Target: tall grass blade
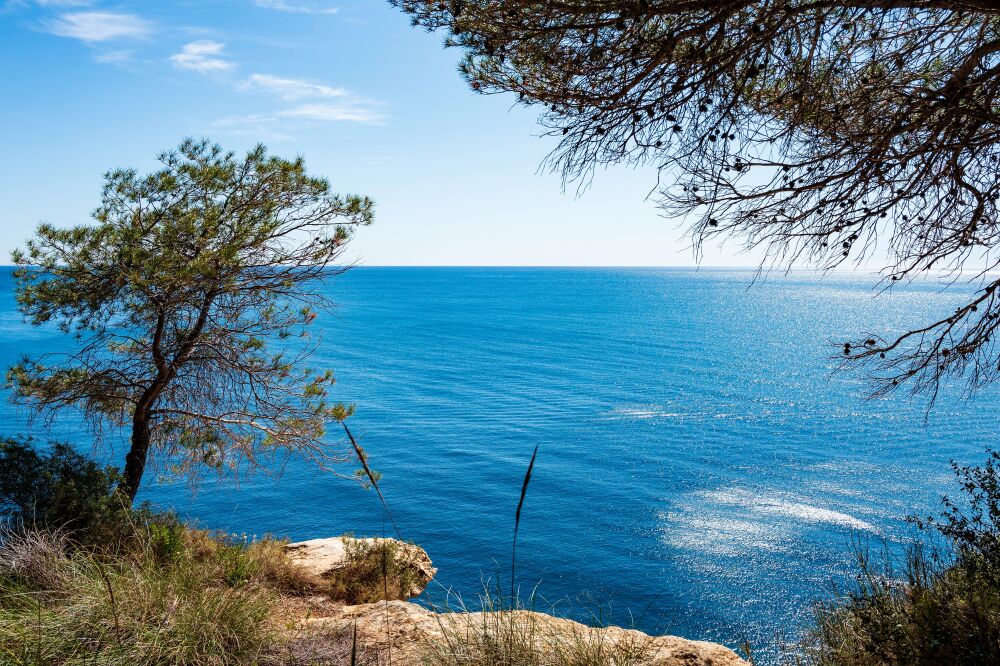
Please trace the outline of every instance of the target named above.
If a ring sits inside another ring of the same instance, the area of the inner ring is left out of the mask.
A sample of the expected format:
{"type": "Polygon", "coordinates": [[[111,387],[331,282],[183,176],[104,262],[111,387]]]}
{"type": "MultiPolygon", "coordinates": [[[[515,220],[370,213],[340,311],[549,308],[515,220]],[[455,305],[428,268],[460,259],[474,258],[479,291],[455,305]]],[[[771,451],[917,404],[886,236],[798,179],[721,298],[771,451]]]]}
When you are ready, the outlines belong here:
{"type": "Polygon", "coordinates": [[[350,665],[353,666],[357,666],[357,622],[355,621],[353,629],[353,634],[351,654],[350,665]]]}
{"type": "Polygon", "coordinates": [[[120,648],[123,645],[122,638],[122,632],[117,603],[112,584],[104,569],[99,558],[94,558],[93,562],[100,577],[105,585],[108,595],[113,617],[117,641],[120,648]]]}
{"type": "Polygon", "coordinates": [[[521,490],[520,497],[515,516],[515,523],[512,546],[511,581],[511,604],[514,605],[515,593],[516,567],[516,549],[517,537],[522,510],[538,450],[538,446],[536,444],[524,478],[521,490]]]}
{"type": "Polygon", "coordinates": [[[364,454],[345,422],[341,421],[341,424],[353,447],[365,473],[375,490],[394,529],[399,540],[403,541],[401,533],[393,517],[386,501],[379,487],[375,477],[368,465],[364,454]]]}
{"type": "MultiPolygon", "coordinates": [[[[399,540],[403,541],[402,534],[392,515],[387,503],[379,487],[375,476],[368,465],[364,453],[344,421],[340,421],[370,482],[374,488],[394,529],[399,540]]],[[[387,588],[387,566],[385,549],[383,544],[382,562],[383,584],[383,593],[386,615],[386,635],[390,638],[389,625],[389,610],[387,588]]],[[[392,661],[391,638],[388,643],[388,657],[390,665],[392,661]]],[[[356,637],[356,623],[355,625],[355,639],[356,637]]]]}

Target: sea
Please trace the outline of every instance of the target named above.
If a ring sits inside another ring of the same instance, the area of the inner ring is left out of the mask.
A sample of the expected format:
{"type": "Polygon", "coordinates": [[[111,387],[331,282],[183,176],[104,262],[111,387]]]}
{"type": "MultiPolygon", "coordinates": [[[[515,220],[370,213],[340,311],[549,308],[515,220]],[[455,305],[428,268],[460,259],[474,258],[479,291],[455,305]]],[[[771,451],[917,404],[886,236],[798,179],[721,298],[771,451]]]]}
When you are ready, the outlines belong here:
{"type": "MultiPolygon", "coordinates": [[[[357,406],[349,425],[379,473],[388,513],[374,491],[348,478],[358,465],[346,464],[330,473],[295,457],[260,473],[188,484],[157,470],[148,475],[139,499],[174,510],[202,526],[253,539],[269,533],[298,540],[344,534],[397,536],[423,545],[440,572],[420,603],[475,607],[484,587],[510,595],[513,520],[528,462],[537,446],[537,457],[522,509],[516,556],[515,585],[523,601],[592,623],[613,622],[645,631],[752,647],[760,663],[770,663],[810,620],[814,605],[852,581],[857,547],[898,553],[917,535],[906,517],[937,512],[941,495],[957,490],[948,462],[979,463],[1000,432],[1000,406],[996,389],[967,396],[960,386],[945,386],[935,402],[906,393],[870,400],[871,386],[860,373],[838,369],[842,342],[865,334],[901,331],[953,310],[968,287],[927,282],[902,285],[882,294],[872,273],[759,273],[736,269],[546,268],[357,268],[330,279],[323,287],[336,305],[317,322],[314,366],[335,371],[334,398],[357,406]]],[[[26,325],[16,308],[10,269],[0,269],[0,365],[6,367],[22,356],[71,349],[74,341],[54,328],[26,325]]],[[[42,441],[62,439],[90,451],[93,440],[82,418],[70,412],[42,422],[0,396],[0,435],[30,434],[42,441]]],[[[346,453],[344,436],[333,427],[328,443],[346,453]]],[[[123,441],[111,437],[111,460],[121,462],[123,441]]]]}

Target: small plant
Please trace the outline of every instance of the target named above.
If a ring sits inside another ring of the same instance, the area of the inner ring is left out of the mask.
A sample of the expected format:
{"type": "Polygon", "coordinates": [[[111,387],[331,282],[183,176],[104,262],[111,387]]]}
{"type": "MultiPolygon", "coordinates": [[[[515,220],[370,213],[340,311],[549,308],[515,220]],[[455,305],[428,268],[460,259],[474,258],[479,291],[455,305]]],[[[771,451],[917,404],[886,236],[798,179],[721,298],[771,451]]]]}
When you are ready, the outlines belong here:
{"type": "Polygon", "coordinates": [[[417,585],[416,574],[404,561],[397,542],[384,539],[364,539],[344,538],[345,556],[343,565],[334,570],[328,577],[329,584],[328,593],[330,597],[351,604],[368,603],[390,599],[407,598],[417,585]]]}
{"type": "Polygon", "coordinates": [[[612,634],[600,627],[590,627],[531,610],[536,600],[534,592],[525,604],[516,594],[517,538],[525,502],[538,452],[536,445],[526,469],[515,514],[511,552],[510,597],[505,599],[498,579],[494,590],[489,583],[484,584],[479,600],[480,611],[470,612],[459,599],[459,608],[438,615],[442,639],[431,645],[424,656],[425,666],[636,666],[647,663],[653,651],[652,639],[644,634],[623,632],[612,634]]]}
{"type": "Polygon", "coordinates": [[[240,545],[226,544],[219,549],[217,556],[222,567],[222,579],[229,587],[239,587],[249,584],[256,574],[256,564],[252,556],[246,548],[240,545]]]}
{"type": "Polygon", "coordinates": [[[287,594],[316,594],[317,590],[313,578],[299,566],[290,561],[285,552],[287,541],[266,537],[247,544],[246,552],[253,562],[253,572],[255,580],[259,583],[287,594]]]}
{"type": "Polygon", "coordinates": [[[990,450],[984,466],[953,466],[963,495],[962,499],[943,498],[942,516],[912,520],[927,536],[927,543],[916,543],[907,548],[902,563],[895,560],[887,548],[875,558],[865,544],[855,543],[858,567],[854,585],[816,608],[815,622],[805,639],[787,649],[786,662],[827,666],[935,664],[975,665],[996,664],[1000,653],[1000,454],[990,450]]]}
{"type": "Polygon", "coordinates": [[[174,562],[181,558],[186,553],[186,528],[175,514],[171,513],[145,515],[149,537],[149,546],[155,558],[161,562],[174,562]]]}
{"type": "Polygon", "coordinates": [[[0,579],[5,585],[24,589],[41,591],[49,595],[62,593],[66,588],[73,574],[70,561],[66,558],[67,544],[65,536],[56,533],[16,530],[5,528],[0,533],[0,579]]]}

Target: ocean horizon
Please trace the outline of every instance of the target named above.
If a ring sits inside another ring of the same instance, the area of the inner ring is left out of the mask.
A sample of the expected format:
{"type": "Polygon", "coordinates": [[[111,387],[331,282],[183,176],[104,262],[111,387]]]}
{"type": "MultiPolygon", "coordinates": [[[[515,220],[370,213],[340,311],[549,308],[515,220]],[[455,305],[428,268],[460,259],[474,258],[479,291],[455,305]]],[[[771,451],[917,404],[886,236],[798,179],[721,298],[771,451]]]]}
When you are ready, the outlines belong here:
{"type": "MultiPolygon", "coordinates": [[[[852,575],[855,541],[898,552],[915,534],[906,517],[936,512],[940,495],[955,490],[948,462],[980,463],[998,431],[997,392],[989,388],[969,402],[957,386],[942,392],[934,406],[904,393],[872,401],[862,376],[837,369],[836,346],[866,333],[896,332],[955,307],[963,289],[918,281],[879,295],[871,273],[772,272],[754,281],[755,269],[663,267],[361,267],[331,279],[325,287],[337,307],[322,316],[314,365],[337,374],[333,397],[358,406],[349,424],[382,476],[382,488],[403,537],[425,547],[440,573],[426,594],[435,605],[457,593],[472,607],[484,581],[509,585],[511,536],[521,480],[535,445],[540,450],[519,529],[517,582],[524,597],[535,591],[540,608],[552,603],[569,615],[736,646],[747,639],[765,664],[774,659],[778,632],[790,636],[810,620],[810,606],[852,575]]],[[[269,474],[188,484],[153,475],[138,497],[209,527],[251,536],[270,534],[302,539],[343,534],[396,536],[374,492],[293,458],[269,474]]],[[[27,326],[16,309],[10,268],[0,269],[0,362],[5,368],[23,355],[71,349],[72,340],[52,327],[27,326]]],[[[30,434],[40,440],[66,440],[89,452],[93,441],[81,420],[70,413],[36,422],[3,397],[0,435],[30,434]]],[[[341,445],[338,430],[331,429],[329,442],[341,445]]],[[[119,440],[113,462],[125,455],[119,440]]]]}

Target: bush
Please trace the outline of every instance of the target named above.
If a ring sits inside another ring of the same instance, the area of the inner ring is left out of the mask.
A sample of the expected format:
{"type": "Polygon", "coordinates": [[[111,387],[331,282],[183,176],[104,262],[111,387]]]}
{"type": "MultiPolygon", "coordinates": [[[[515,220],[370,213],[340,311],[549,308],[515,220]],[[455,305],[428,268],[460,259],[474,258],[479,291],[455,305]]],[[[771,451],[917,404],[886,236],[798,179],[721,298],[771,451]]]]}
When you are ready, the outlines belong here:
{"type": "MultiPolygon", "coordinates": [[[[186,527],[174,513],[156,513],[146,505],[134,510],[123,504],[115,493],[118,477],[116,470],[100,466],[59,443],[39,452],[28,439],[0,440],[0,512],[8,517],[7,525],[0,524],[0,663],[25,665],[94,663],[106,666],[148,664],[185,666],[296,663],[321,663],[323,655],[343,652],[343,636],[325,648],[319,638],[278,635],[274,607],[280,593],[312,591],[313,581],[285,556],[285,542],[267,538],[257,542],[186,527]]],[[[377,664],[370,650],[360,664],[377,664]]]]}
{"type": "Polygon", "coordinates": [[[184,555],[187,549],[187,529],[176,515],[172,512],[156,514],[151,512],[148,507],[144,507],[133,515],[132,526],[145,526],[148,546],[156,559],[161,562],[174,562],[184,555]]]}
{"type": "Polygon", "coordinates": [[[66,554],[68,549],[63,535],[48,533],[5,529],[0,532],[0,580],[9,587],[13,586],[50,595],[64,593],[72,573],[66,554]]]}
{"type": "Polygon", "coordinates": [[[408,598],[417,581],[415,572],[401,559],[397,542],[391,540],[346,538],[344,542],[345,550],[344,563],[329,575],[327,593],[332,598],[350,604],[368,603],[390,599],[408,598]]]}
{"type": "Polygon", "coordinates": [[[312,577],[289,559],[284,552],[287,541],[268,537],[252,541],[206,530],[194,529],[182,525],[181,549],[179,557],[191,559],[215,568],[215,578],[231,587],[250,585],[264,586],[282,593],[294,595],[317,592],[312,577]]]}
{"type": "Polygon", "coordinates": [[[344,542],[344,563],[327,575],[328,586],[323,590],[331,598],[349,604],[365,604],[388,599],[407,599],[417,582],[416,574],[400,556],[399,545],[390,539],[356,539],[346,538],[344,542]]]}
{"type": "Polygon", "coordinates": [[[875,559],[861,543],[856,546],[859,568],[854,586],[838,598],[817,606],[815,624],[804,640],[790,651],[787,662],[825,666],[937,664],[996,664],[1000,659],[1000,454],[990,451],[986,462],[982,467],[953,465],[964,499],[959,501],[944,497],[942,514],[939,518],[912,519],[927,535],[927,543],[910,545],[901,564],[895,562],[887,550],[875,559]]]}
{"type": "Polygon", "coordinates": [[[118,542],[131,518],[131,508],[114,493],[120,476],[115,468],[102,466],[84,457],[65,444],[55,443],[41,453],[28,438],[0,438],[0,514],[27,527],[60,531],[82,545],[106,546],[118,542]]]}

